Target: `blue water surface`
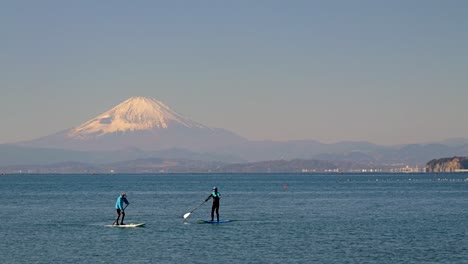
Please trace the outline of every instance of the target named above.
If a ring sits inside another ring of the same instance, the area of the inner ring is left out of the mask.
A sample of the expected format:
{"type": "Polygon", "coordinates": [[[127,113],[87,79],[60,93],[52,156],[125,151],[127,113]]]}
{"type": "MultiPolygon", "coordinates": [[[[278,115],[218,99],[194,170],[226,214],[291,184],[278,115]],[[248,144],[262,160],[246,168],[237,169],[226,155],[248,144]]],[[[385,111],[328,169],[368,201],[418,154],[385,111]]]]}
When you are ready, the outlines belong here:
{"type": "Polygon", "coordinates": [[[468,174],[341,174],[163,174],[155,175],[0,175],[0,193],[2,198],[0,236],[0,263],[277,263],[468,263],[468,174]],[[222,195],[220,210],[221,219],[237,220],[226,224],[197,224],[198,220],[210,220],[211,201],[194,211],[186,221],[182,216],[202,203],[215,184],[222,195]],[[147,223],[144,228],[121,228],[105,227],[115,220],[114,204],[117,197],[123,191],[127,192],[130,204],[127,209],[126,223],[147,223]]]}

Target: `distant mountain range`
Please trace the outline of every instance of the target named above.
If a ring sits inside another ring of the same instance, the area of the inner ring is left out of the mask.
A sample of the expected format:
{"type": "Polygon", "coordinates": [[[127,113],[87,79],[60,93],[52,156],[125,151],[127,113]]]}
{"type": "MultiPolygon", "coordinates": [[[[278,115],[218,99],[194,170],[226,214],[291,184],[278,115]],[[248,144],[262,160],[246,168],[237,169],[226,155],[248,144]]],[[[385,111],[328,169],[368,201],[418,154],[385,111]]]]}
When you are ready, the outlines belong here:
{"type": "Polygon", "coordinates": [[[4,168],[14,166],[34,166],[38,167],[62,164],[73,164],[88,167],[112,164],[131,164],[135,162],[163,160],[179,164],[179,170],[194,169],[198,166],[213,171],[212,164],[223,166],[225,171],[229,164],[235,164],[238,170],[243,163],[253,169],[252,164],[267,161],[275,161],[275,165],[291,166],[283,161],[302,160],[319,161],[349,168],[359,166],[376,167],[396,167],[404,165],[424,166],[426,162],[435,158],[458,156],[468,156],[468,138],[449,139],[442,142],[423,144],[413,144],[398,146],[383,146],[365,142],[340,142],[332,144],[326,144],[313,140],[279,141],[251,141],[221,128],[211,128],[185,117],[158,100],[144,97],[132,97],[113,108],[82,124],[55,134],[29,141],[0,145],[0,166],[4,168]]]}

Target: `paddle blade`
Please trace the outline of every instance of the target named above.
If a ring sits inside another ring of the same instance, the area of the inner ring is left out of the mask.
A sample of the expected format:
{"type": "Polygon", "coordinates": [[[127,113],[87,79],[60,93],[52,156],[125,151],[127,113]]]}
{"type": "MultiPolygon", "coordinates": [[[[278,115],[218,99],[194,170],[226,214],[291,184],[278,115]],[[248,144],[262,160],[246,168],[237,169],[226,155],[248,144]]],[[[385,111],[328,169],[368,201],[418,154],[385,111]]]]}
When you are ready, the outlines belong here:
{"type": "Polygon", "coordinates": [[[184,216],[184,220],[185,219],[189,217],[191,213],[189,212],[185,214],[184,214],[183,218],[184,216]]]}

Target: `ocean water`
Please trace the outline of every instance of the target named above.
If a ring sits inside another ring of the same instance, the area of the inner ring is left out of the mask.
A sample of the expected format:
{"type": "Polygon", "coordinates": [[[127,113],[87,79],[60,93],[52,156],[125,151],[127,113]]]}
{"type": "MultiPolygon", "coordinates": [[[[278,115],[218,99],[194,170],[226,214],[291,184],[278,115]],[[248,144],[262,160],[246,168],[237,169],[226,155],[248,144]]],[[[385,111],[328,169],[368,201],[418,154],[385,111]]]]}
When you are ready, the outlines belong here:
{"type": "Polygon", "coordinates": [[[0,175],[1,215],[0,263],[276,263],[468,263],[468,179],[468,174],[367,174],[363,175],[301,174],[165,174],[157,175],[0,175]],[[185,222],[182,216],[203,202],[210,192],[213,185],[217,185],[222,196],[220,210],[221,219],[238,220],[227,224],[197,224],[197,220],[210,218],[210,201],[194,212],[185,222]],[[127,192],[130,203],[126,211],[126,222],[145,222],[144,228],[116,228],[104,226],[113,223],[115,216],[114,204],[117,197],[123,191],[127,192]]]}

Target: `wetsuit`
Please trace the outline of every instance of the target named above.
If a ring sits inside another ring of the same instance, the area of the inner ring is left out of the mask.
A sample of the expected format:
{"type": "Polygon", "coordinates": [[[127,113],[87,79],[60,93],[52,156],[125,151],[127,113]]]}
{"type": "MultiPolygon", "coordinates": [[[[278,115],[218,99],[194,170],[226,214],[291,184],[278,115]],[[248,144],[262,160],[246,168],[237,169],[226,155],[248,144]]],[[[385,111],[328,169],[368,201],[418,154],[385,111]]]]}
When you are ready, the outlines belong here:
{"type": "Polygon", "coordinates": [[[117,214],[117,218],[115,222],[117,226],[118,224],[119,226],[119,219],[122,214],[122,218],[120,224],[120,225],[124,225],[123,220],[124,222],[125,213],[123,205],[124,203],[127,205],[129,204],[128,200],[125,198],[121,196],[119,196],[116,201],[116,205],[115,206],[117,214]]]}
{"type": "Polygon", "coordinates": [[[206,201],[210,199],[211,197],[213,200],[213,202],[211,212],[211,221],[215,220],[214,219],[214,213],[216,210],[217,220],[218,222],[219,220],[219,211],[220,197],[220,193],[216,191],[213,191],[210,195],[206,200],[206,201]]]}

